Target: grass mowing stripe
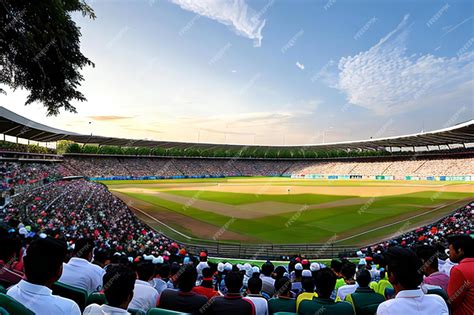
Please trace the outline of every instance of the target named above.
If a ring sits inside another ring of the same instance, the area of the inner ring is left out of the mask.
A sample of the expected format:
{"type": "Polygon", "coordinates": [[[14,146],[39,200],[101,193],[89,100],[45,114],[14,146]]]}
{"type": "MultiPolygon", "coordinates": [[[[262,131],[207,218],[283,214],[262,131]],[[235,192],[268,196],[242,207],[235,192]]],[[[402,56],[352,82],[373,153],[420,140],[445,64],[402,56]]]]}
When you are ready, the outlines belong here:
{"type": "Polygon", "coordinates": [[[213,212],[197,209],[191,206],[187,207],[181,204],[174,202],[162,199],[156,196],[146,194],[132,193],[123,193],[131,197],[142,200],[151,204],[168,209],[168,210],[177,212],[181,214],[192,218],[196,220],[211,224],[216,226],[216,232],[232,220],[232,223],[228,225],[228,230],[238,233],[251,236],[255,235],[254,231],[261,229],[272,230],[276,228],[267,222],[258,222],[254,220],[248,220],[230,217],[218,214],[213,212]]]}
{"type": "Polygon", "coordinates": [[[166,193],[192,198],[209,201],[224,203],[224,204],[237,205],[268,201],[301,204],[317,204],[341,200],[351,198],[355,196],[319,195],[321,194],[287,194],[281,195],[271,194],[273,195],[259,194],[238,193],[228,192],[220,192],[200,190],[167,190],[166,193]]]}

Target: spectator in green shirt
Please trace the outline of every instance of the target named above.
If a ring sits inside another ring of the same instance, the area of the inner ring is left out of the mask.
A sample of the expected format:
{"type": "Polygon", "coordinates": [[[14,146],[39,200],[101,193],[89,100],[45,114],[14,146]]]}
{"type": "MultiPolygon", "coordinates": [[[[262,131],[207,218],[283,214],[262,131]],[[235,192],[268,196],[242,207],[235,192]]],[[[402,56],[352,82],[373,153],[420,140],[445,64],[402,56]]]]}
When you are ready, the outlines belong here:
{"type": "Polygon", "coordinates": [[[344,302],[335,302],[330,297],[334,289],[336,281],[333,271],[327,268],[323,268],[318,274],[316,278],[316,286],[318,297],[313,298],[311,301],[307,300],[300,302],[298,314],[301,315],[312,315],[316,314],[321,315],[354,315],[354,311],[350,303],[344,302]]]}
{"type": "Polygon", "coordinates": [[[359,286],[354,293],[346,295],[345,300],[346,301],[352,304],[356,315],[368,315],[375,314],[377,310],[379,304],[385,301],[385,299],[382,295],[377,293],[372,289],[368,286],[371,280],[371,275],[369,271],[364,269],[358,275],[356,279],[359,286]]]}
{"type": "Polygon", "coordinates": [[[308,270],[303,270],[302,276],[302,284],[303,292],[302,292],[297,296],[296,301],[297,310],[298,310],[299,304],[304,300],[312,300],[313,298],[319,296],[314,291],[315,287],[314,284],[314,280],[310,271],[308,270]]]}
{"type": "Polygon", "coordinates": [[[275,282],[275,297],[270,299],[268,302],[268,311],[269,315],[279,312],[291,312],[296,313],[296,303],[295,299],[291,298],[291,280],[287,277],[283,277],[275,282]]]}

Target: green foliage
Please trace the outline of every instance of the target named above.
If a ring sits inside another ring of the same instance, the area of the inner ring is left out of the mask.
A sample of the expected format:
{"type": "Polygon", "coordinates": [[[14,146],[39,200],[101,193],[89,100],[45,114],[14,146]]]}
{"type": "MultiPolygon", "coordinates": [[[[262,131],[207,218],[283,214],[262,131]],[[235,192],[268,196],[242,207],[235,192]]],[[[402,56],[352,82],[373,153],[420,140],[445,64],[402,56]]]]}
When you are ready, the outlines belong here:
{"type": "MultiPolygon", "coordinates": [[[[71,18],[71,13],[78,12],[90,18],[96,18],[93,11],[83,0],[52,0],[46,1],[24,0],[2,0],[0,7],[0,83],[15,89],[21,88],[30,91],[25,105],[40,101],[46,107],[48,115],[56,115],[62,110],[76,112],[75,108],[70,102],[74,100],[81,101],[86,100],[83,94],[77,89],[83,79],[80,71],[83,67],[95,65],[80,52],[80,41],[81,33],[79,28],[71,18]]],[[[0,87],[0,92],[4,92],[0,87]]]]}
{"type": "Polygon", "coordinates": [[[67,152],[68,146],[69,146],[74,143],[73,142],[68,140],[61,140],[57,142],[56,147],[56,151],[58,154],[62,154],[66,152],[67,152]]]}
{"type": "Polygon", "coordinates": [[[68,153],[82,153],[82,149],[80,145],[77,143],[72,143],[68,145],[66,151],[68,153]]]}
{"type": "Polygon", "coordinates": [[[86,146],[82,147],[80,153],[91,154],[97,154],[98,152],[98,146],[94,145],[84,145],[86,146]]]}
{"type": "Polygon", "coordinates": [[[27,145],[25,144],[19,144],[11,142],[5,141],[0,141],[0,150],[4,151],[19,152],[38,153],[49,154],[53,154],[56,152],[52,149],[49,149],[45,147],[34,144],[27,145]]]}

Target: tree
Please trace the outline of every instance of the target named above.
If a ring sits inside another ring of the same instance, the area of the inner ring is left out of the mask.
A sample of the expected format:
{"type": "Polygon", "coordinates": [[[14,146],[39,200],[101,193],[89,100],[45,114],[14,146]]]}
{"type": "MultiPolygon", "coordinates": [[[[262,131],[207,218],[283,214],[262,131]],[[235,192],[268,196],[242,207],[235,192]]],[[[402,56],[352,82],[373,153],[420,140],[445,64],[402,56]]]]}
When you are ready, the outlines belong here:
{"type": "MultiPolygon", "coordinates": [[[[25,105],[38,101],[46,107],[48,115],[57,115],[62,109],[72,112],[76,112],[75,106],[71,105],[71,100],[86,101],[85,97],[78,89],[83,78],[79,70],[86,66],[95,66],[92,62],[80,52],[80,29],[71,18],[71,13],[80,12],[85,16],[94,19],[95,15],[92,9],[82,0],[0,0],[0,85],[6,85],[13,89],[24,88],[29,92],[25,105]]],[[[6,92],[0,86],[0,92],[6,92]]]]}

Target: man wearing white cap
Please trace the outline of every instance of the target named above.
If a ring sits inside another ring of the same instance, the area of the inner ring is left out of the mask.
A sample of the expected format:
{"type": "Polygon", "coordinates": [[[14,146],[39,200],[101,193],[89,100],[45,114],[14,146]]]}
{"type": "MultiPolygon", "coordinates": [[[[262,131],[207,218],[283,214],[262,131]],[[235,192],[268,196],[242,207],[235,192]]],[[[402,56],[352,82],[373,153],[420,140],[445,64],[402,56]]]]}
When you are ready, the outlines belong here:
{"type": "Polygon", "coordinates": [[[245,272],[243,280],[243,286],[246,287],[247,287],[249,278],[251,277],[253,273],[252,271],[252,267],[249,263],[245,263],[243,266],[243,269],[245,272]]]}
{"type": "Polygon", "coordinates": [[[224,296],[227,292],[227,289],[225,283],[225,277],[228,273],[232,271],[232,267],[234,267],[229,262],[225,262],[227,263],[223,264],[223,270],[222,279],[219,285],[219,290],[224,296]]]}
{"type": "Polygon", "coordinates": [[[223,272],[224,270],[224,263],[220,262],[219,262],[217,266],[217,271],[219,272],[223,272]]]}
{"type": "Polygon", "coordinates": [[[301,284],[302,277],[303,267],[301,263],[298,263],[295,265],[294,278],[292,281],[291,291],[293,292],[294,296],[297,296],[302,290],[302,282],[301,284]]]}
{"type": "Polygon", "coordinates": [[[320,264],[316,262],[312,262],[310,266],[310,270],[312,274],[313,279],[315,279],[316,274],[321,268],[320,264]]]}
{"type": "Polygon", "coordinates": [[[313,278],[312,274],[310,270],[303,270],[302,275],[302,286],[303,292],[300,293],[297,298],[296,303],[296,309],[298,310],[300,303],[305,300],[311,300],[315,297],[318,297],[317,293],[314,292],[315,287],[313,278]]]}

